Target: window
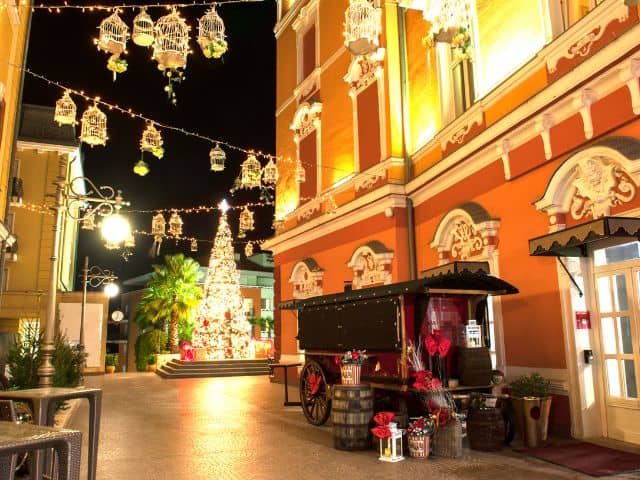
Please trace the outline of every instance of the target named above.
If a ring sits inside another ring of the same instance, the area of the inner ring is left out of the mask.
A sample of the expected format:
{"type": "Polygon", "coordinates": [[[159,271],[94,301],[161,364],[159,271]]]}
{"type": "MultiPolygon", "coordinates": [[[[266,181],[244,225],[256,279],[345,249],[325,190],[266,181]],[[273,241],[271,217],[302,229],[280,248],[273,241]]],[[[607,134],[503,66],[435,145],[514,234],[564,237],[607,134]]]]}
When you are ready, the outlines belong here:
{"type": "Polygon", "coordinates": [[[443,125],[450,123],[471,107],[474,102],[475,96],[475,90],[473,66],[473,62],[469,60],[456,59],[449,44],[445,43],[437,43],[436,48],[439,74],[440,96],[441,101],[443,125]]]}
{"type": "Polygon", "coordinates": [[[563,31],[570,27],[586,15],[597,6],[603,2],[603,0],[553,0],[553,7],[559,9],[562,21],[563,31]]]}
{"type": "Polygon", "coordinates": [[[318,53],[318,8],[319,0],[311,0],[305,6],[301,8],[297,18],[293,23],[292,26],[296,34],[298,85],[309,77],[315,70],[319,60],[318,53]]]}
{"type": "Polygon", "coordinates": [[[322,104],[318,102],[309,103],[305,102],[298,107],[292,124],[290,128],[294,131],[294,140],[297,146],[297,157],[305,171],[305,181],[299,184],[299,204],[302,204],[316,197],[319,191],[320,179],[320,148],[321,122],[320,117],[322,109],[322,104]]]}

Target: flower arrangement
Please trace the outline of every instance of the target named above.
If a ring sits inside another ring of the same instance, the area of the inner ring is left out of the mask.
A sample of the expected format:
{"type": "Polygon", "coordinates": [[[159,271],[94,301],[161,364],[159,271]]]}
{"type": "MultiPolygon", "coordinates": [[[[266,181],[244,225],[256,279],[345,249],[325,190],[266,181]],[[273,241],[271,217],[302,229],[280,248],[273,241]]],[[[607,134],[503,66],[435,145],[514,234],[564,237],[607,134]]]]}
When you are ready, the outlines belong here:
{"type": "Polygon", "coordinates": [[[451,44],[455,58],[458,60],[471,60],[471,41],[469,33],[467,29],[461,26],[453,37],[451,44]]]}
{"type": "Polygon", "coordinates": [[[432,372],[429,370],[422,370],[415,373],[415,381],[413,385],[415,389],[424,391],[441,390],[442,388],[442,384],[439,378],[433,376],[432,372]]]}
{"type": "Polygon", "coordinates": [[[435,422],[433,418],[429,416],[420,416],[414,420],[409,423],[407,430],[408,434],[412,436],[431,436],[435,428],[435,422]]]}
{"type": "Polygon", "coordinates": [[[228,43],[223,38],[218,40],[213,40],[202,50],[206,58],[212,58],[216,59],[221,57],[225,53],[227,52],[228,48],[228,43]]]}
{"type": "Polygon", "coordinates": [[[107,69],[113,72],[114,81],[115,81],[117,74],[127,72],[128,65],[127,61],[119,56],[119,54],[114,54],[109,57],[107,64],[107,69]]]}
{"type": "Polygon", "coordinates": [[[344,365],[361,365],[367,361],[368,357],[365,350],[349,350],[341,356],[336,355],[334,359],[336,365],[340,367],[344,365]]]}
{"type": "Polygon", "coordinates": [[[376,437],[382,439],[391,437],[391,431],[390,424],[396,415],[392,412],[378,412],[373,418],[374,422],[376,423],[376,427],[372,428],[371,431],[376,437]]]}

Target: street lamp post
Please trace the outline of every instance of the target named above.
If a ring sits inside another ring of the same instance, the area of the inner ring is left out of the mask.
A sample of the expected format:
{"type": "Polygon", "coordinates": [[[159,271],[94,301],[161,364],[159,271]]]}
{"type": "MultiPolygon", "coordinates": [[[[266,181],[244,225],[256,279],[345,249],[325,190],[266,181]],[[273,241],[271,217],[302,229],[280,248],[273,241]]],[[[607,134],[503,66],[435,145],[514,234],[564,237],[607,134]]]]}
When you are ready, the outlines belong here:
{"type": "MultiPolygon", "coordinates": [[[[56,310],[56,300],[58,276],[58,258],[60,247],[63,218],[66,212],[72,219],[81,221],[97,214],[107,217],[118,213],[121,207],[129,204],[123,200],[120,190],[116,192],[111,186],[103,186],[97,187],[92,181],[85,177],[77,177],[67,182],[67,163],[66,158],[60,156],[58,168],[58,175],[55,182],[56,188],[54,209],[55,215],[52,249],[50,260],[49,287],[46,317],[46,322],[42,347],[42,363],[38,370],[39,382],[40,387],[51,387],[55,370],[52,361],[54,346],[56,310]],[[82,181],[89,186],[88,192],[81,192],[75,189],[78,181],[82,181]],[[74,203],[84,208],[82,215],[75,217],[74,210],[70,208],[74,203]]],[[[123,232],[123,241],[128,232],[123,232]]]]}
{"type": "Polygon", "coordinates": [[[87,286],[91,286],[93,288],[97,288],[104,284],[105,286],[105,295],[111,297],[117,294],[117,285],[115,292],[107,289],[109,285],[115,285],[113,282],[118,278],[111,270],[103,269],[98,266],[93,266],[89,269],[89,261],[88,256],[85,256],[84,261],[84,266],[82,275],[83,289],[81,308],[79,340],[79,346],[81,350],[84,350],[84,328],[87,294],[87,286]]]}

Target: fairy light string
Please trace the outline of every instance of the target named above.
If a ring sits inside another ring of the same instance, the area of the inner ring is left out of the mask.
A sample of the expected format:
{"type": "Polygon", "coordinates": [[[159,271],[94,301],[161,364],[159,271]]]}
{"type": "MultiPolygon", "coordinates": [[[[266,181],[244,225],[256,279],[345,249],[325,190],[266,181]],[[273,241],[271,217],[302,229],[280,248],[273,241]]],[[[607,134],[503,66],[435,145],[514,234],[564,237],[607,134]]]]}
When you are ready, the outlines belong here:
{"type": "Polygon", "coordinates": [[[18,5],[10,5],[5,2],[0,2],[0,10],[6,8],[27,8],[33,11],[38,10],[45,10],[51,13],[60,13],[64,10],[81,10],[82,12],[105,11],[109,12],[117,10],[163,8],[170,10],[174,8],[213,7],[219,7],[231,4],[240,4],[261,3],[265,0],[235,0],[213,1],[215,2],[205,1],[201,2],[195,1],[187,3],[160,3],[138,4],[122,4],[108,5],[100,4],[78,5],[70,4],[66,1],[60,4],[39,4],[29,5],[26,0],[21,0],[18,5]]]}

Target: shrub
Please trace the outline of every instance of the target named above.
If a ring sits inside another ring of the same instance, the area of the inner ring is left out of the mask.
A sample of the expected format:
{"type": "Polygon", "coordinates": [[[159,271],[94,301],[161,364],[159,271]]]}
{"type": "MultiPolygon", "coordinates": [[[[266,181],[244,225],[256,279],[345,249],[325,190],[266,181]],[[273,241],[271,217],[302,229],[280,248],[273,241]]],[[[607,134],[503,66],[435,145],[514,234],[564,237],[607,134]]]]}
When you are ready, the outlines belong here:
{"type": "Polygon", "coordinates": [[[510,384],[512,391],[512,396],[517,397],[547,397],[550,393],[551,384],[549,380],[544,378],[538,372],[534,372],[529,375],[523,375],[513,380],[510,384]]]}
{"type": "Polygon", "coordinates": [[[159,353],[165,349],[167,341],[167,335],[162,330],[156,329],[151,329],[151,330],[144,332],[137,338],[135,347],[136,353],[136,367],[138,371],[145,371],[148,357],[151,355],[159,353]]]}
{"type": "Polygon", "coordinates": [[[66,336],[58,334],[55,339],[55,349],[52,358],[52,362],[55,369],[55,373],[53,379],[53,386],[60,387],[76,387],[82,383],[84,366],[87,355],[85,351],[78,346],[69,344],[66,336]]]}
{"type": "Polygon", "coordinates": [[[118,355],[113,353],[107,353],[105,356],[105,365],[108,366],[112,366],[117,367],[118,365],[118,355]]]}

